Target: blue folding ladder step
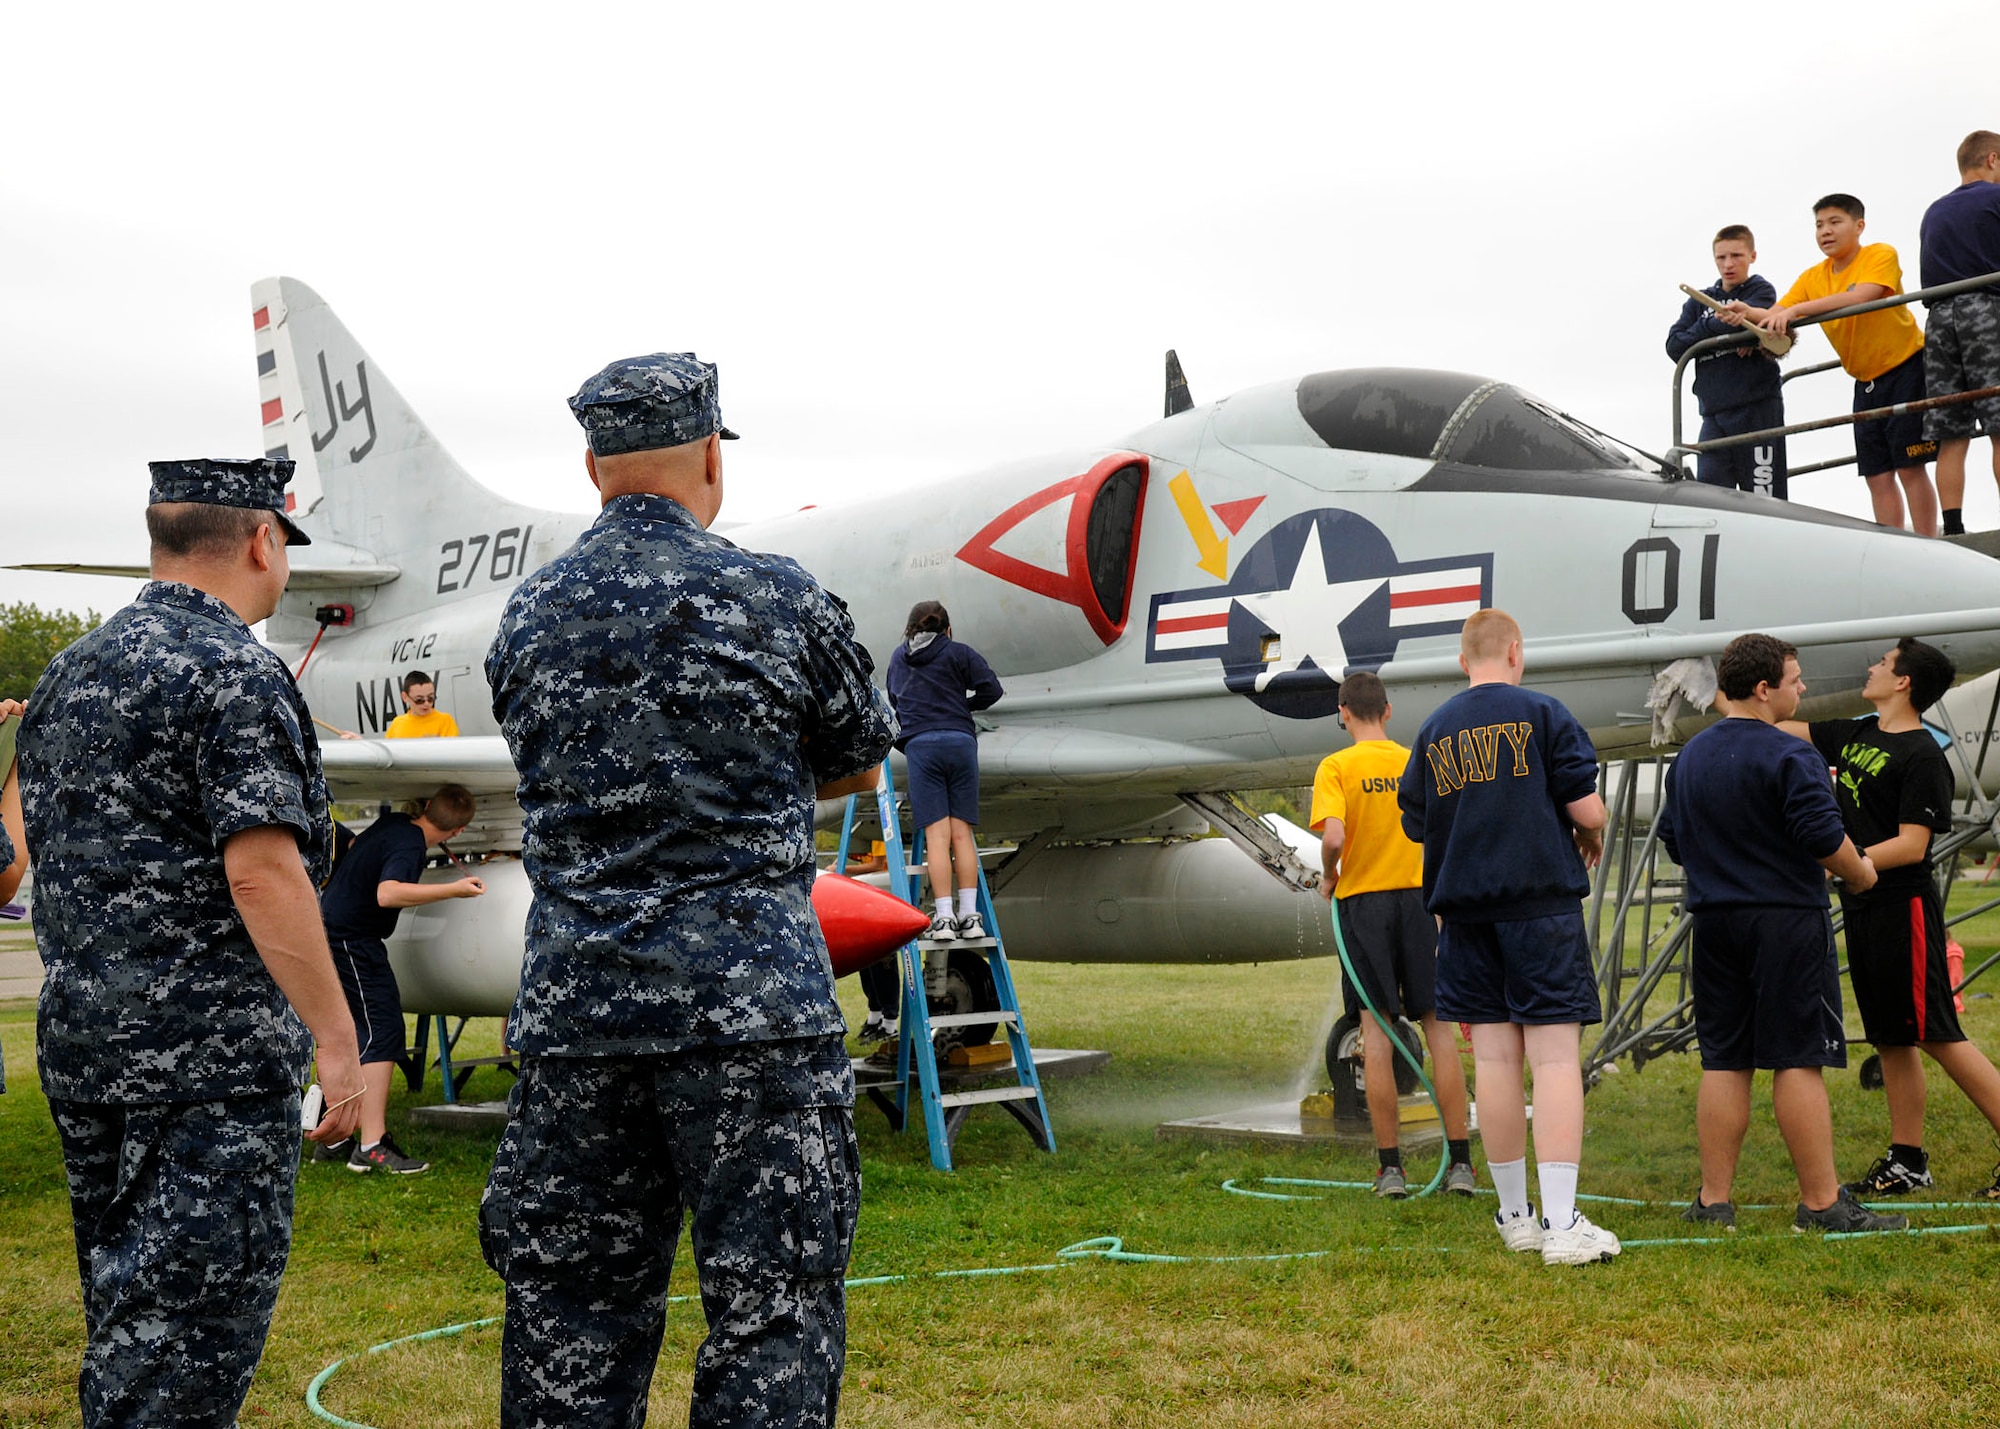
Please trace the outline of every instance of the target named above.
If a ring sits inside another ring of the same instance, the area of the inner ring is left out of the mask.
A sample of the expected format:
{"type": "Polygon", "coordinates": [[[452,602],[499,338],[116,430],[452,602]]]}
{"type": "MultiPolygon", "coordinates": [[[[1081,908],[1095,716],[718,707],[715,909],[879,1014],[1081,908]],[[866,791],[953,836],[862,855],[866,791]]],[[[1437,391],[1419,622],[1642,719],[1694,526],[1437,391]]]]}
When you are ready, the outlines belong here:
{"type": "MultiPolygon", "coordinates": [[[[1055,1138],[1005,952],[1003,939],[982,865],[976,903],[988,936],[968,939],[915,939],[898,952],[902,1000],[894,1085],[891,1089],[871,1088],[869,1095],[882,1105],[897,1129],[908,1129],[910,1084],[915,1080],[934,1167],[952,1170],[952,1152],[958,1132],[974,1107],[997,1104],[1020,1122],[1040,1149],[1054,1152],[1055,1138]],[[924,963],[926,953],[951,953],[962,949],[982,959],[992,980],[997,1007],[983,1010],[932,1014],[925,990],[924,963]],[[962,1085],[963,1074],[941,1071],[936,1034],[973,1026],[991,1026],[1006,1032],[1012,1066],[993,1065],[991,1076],[1013,1075],[1013,1085],[946,1089],[945,1076],[962,1085]]],[[[892,892],[921,910],[924,862],[907,856],[894,780],[886,765],[875,795],[892,892]]],[[[859,796],[849,796],[835,868],[845,868],[859,796]]],[[[915,844],[921,851],[921,830],[915,844]]]]}

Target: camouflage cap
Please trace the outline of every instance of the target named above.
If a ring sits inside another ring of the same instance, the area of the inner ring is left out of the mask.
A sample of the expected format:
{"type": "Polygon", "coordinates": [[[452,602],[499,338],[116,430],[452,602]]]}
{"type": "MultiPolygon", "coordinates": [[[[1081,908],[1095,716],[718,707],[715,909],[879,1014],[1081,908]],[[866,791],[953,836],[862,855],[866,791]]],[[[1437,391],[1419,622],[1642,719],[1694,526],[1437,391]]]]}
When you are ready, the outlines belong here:
{"type": "Polygon", "coordinates": [[[587,380],[569,400],[570,409],[584,429],[592,453],[607,456],[688,444],[714,434],[733,441],[738,435],[723,426],[719,409],[717,368],[689,353],[658,353],[615,361],[587,380]]]}
{"type": "Polygon", "coordinates": [[[289,546],[311,545],[311,539],[287,516],[285,488],[296,469],[293,460],[272,458],[234,459],[201,458],[150,462],[151,486],[147,503],[196,503],[273,512],[286,533],[289,546]]]}

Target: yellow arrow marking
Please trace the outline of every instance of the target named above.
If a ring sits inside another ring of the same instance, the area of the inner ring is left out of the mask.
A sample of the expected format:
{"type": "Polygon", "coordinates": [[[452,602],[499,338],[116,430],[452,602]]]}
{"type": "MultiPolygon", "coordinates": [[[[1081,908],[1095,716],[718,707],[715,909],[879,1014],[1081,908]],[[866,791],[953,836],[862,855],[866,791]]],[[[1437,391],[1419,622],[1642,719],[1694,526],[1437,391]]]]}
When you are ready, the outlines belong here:
{"type": "Polygon", "coordinates": [[[1227,572],[1228,537],[1218,534],[1203,503],[1197,493],[1188,471],[1182,470],[1169,484],[1169,490],[1199,554],[1197,568],[1225,580],[1227,572]]]}

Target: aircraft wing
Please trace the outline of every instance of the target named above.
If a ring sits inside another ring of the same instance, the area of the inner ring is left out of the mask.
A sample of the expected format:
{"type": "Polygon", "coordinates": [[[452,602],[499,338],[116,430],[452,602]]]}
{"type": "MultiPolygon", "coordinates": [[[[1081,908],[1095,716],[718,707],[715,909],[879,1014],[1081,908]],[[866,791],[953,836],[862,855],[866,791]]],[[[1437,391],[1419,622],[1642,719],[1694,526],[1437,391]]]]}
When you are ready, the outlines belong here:
{"type": "Polygon", "coordinates": [[[514,795],[519,778],[503,737],[493,735],[395,740],[323,738],[321,746],[325,774],[334,799],[346,801],[427,797],[446,781],[463,785],[475,795],[514,795]]]}

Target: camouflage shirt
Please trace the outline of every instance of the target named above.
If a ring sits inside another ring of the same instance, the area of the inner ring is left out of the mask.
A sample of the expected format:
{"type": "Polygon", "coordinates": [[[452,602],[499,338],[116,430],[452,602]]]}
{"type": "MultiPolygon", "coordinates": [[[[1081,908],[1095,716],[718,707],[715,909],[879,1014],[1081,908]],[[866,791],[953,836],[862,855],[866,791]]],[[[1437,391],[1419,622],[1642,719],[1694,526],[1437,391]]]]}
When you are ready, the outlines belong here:
{"type": "Polygon", "coordinates": [[[33,691],[18,742],[25,830],[36,859],[35,930],[47,974],[39,1005],[38,1046],[43,1087],[50,1098],[95,1102],[178,1102],[296,1091],[310,1050],[310,1037],[265,968],[233,904],[221,852],[231,834],[266,825],[293,829],[315,882],[327,872],[330,820],[318,745],[291,673],[222,601],[182,584],[154,581],[129,605],[59,655],[33,691]]]}
{"type": "Polygon", "coordinates": [[[485,664],[497,717],[520,773],[525,862],[533,891],[521,988],[508,1028],[507,1045],[531,1054],[636,1055],[711,1045],[830,1035],[843,1031],[828,957],[811,905],[814,786],[869,769],[887,753],[894,726],[844,607],[790,559],[743,551],[708,531],[679,503],[653,494],[616,496],[573,548],[523,581],[510,599],[485,664]]]}

